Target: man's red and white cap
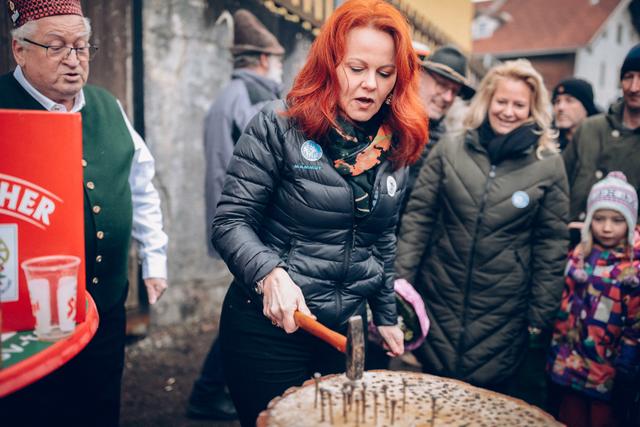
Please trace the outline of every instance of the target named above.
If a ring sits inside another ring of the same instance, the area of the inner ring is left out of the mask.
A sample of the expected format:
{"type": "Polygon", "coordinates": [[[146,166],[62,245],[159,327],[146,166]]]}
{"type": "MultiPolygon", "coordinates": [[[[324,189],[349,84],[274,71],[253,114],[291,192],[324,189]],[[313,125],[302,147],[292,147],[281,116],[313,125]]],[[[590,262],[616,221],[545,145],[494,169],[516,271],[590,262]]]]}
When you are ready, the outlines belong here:
{"type": "Polygon", "coordinates": [[[37,20],[45,17],[59,15],[78,15],[83,16],[80,0],[7,0],[9,16],[15,28],[20,27],[29,21],[37,20]]]}

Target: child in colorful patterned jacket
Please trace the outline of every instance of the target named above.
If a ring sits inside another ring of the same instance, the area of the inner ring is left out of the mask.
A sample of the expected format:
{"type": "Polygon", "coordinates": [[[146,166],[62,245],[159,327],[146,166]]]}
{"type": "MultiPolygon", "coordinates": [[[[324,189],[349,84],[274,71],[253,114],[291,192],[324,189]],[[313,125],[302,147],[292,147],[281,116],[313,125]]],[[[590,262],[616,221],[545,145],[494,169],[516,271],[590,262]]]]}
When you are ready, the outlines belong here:
{"type": "Polygon", "coordinates": [[[614,400],[614,385],[638,383],[640,367],[640,228],[636,228],[638,213],[638,196],[633,186],[629,185],[621,172],[612,172],[592,187],[587,204],[587,215],[582,231],[581,241],[570,254],[565,274],[565,284],[558,318],[555,324],[548,367],[551,380],[559,389],[559,420],[570,426],[611,426],[622,425],[622,414],[614,400]]]}

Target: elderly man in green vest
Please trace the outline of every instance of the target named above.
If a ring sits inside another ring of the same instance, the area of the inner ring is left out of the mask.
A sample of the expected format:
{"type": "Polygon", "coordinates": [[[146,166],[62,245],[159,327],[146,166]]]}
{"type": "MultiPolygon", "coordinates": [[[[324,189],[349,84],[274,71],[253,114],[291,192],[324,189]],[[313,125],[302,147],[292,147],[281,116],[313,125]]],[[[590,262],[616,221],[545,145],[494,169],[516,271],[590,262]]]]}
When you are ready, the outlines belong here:
{"type": "Polygon", "coordinates": [[[117,100],[105,90],[86,84],[89,72],[89,62],[96,50],[89,42],[91,31],[89,20],[82,15],[80,0],[8,0],[9,14],[15,28],[12,32],[12,49],[17,66],[13,72],[0,77],[0,108],[56,111],[57,112],[81,112],[83,128],[84,216],[87,289],[95,301],[99,311],[100,325],[94,338],[76,358],[48,377],[4,399],[0,404],[1,420],[8,425],[100,425],[117,426],[119,422],[120,390],[124,361],[125,316],[124,303],[127,292],[127,261],[131,236],[140,243],[143,275],[150,303],[155,303],[167,287],[166,260],[167,235],[163,232],[159,196],[151,181],[154,174],[154,160],[141,138],[133,129],[117,100]]]}

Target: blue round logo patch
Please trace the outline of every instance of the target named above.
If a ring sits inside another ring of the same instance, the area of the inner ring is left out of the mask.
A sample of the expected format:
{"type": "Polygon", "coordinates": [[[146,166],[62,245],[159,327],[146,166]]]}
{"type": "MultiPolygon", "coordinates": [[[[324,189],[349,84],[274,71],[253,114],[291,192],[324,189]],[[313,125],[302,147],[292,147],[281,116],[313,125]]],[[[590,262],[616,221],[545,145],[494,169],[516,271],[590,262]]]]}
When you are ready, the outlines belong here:
{"type": "Polygon", "coordinates": [[[511,197],[511,201],[514,207],[521,209],[526,207],[528,206],[530,201],[529,197],[527,193],[523,191],[515,191],[511,197]]]}
{"type": "Polygon", "coordinates": [[[397,187],[397,183],[394,177],[392,176],[388,176],[387,179],[387,193],[388,193],[390,197],[394,197],[396,193],[397,187]]]}
{"type": "Polygon", "coordinates": [[[317,161],[321,159],[323,152],[321,146],[315,142],[311,140],[306,140],[302,145],[300,150],[303,157],[308,161],[317,161]]]}

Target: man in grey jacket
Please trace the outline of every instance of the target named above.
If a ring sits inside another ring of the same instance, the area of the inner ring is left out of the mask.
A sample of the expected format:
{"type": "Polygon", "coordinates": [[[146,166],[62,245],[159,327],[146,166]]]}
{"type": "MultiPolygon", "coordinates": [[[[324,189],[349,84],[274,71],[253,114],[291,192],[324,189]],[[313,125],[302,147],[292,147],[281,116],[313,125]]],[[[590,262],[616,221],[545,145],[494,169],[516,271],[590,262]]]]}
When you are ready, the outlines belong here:
{"type": "MultiPolygon", "coordinates": [[[[230,50],[232,54],[234,67],[230,82],[222,88],[209,110],[205,120],[204,133],[204,141],[206,168],[205,185],[206,219],[206,236],[209,256],[220,258],[211,243],[211,223],[221,196],[227,167],[233,153],[235,145],[245,127],[253,116],[260,111],[267,102],[279,98],[282,80],[282,58],[285,52],[273,34],[269,32],[251,12],[241,9],[234,13],[234,43],[230,50]]],[[[219,344],[216,338],[205,360],[200,376],[194,384],[187,411],[188,416],[194,418],[225,420],[238,418],[236,412],[226,390],[219,344]]]]}
{"type": "Polygon", "coordinates": [[[251,12],[241,9],[234,13],[234,44],[230,49],[233,56],[234,69],[229,83],[222,88],[209,110],[205,120],[204,133],[204,141],[206,168],[205,186],[207,241],[210,256],[218,257],[210,241],[210,228],[221,193],[227,167],[232,155],[235,144],[250,119],[269,101],[280,98],[282,78],[282,58],[285,52],[273,34],[264,27],[251,12]]]}

